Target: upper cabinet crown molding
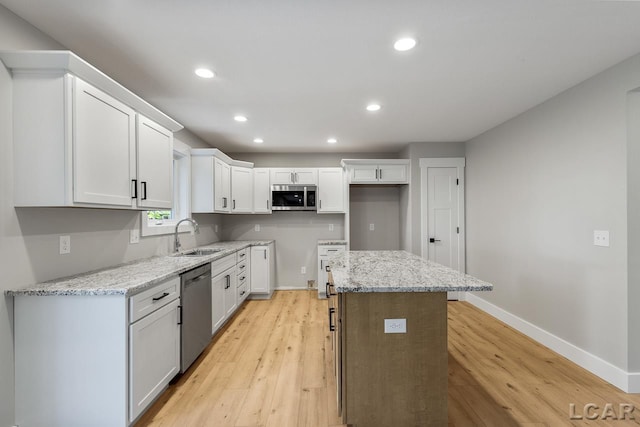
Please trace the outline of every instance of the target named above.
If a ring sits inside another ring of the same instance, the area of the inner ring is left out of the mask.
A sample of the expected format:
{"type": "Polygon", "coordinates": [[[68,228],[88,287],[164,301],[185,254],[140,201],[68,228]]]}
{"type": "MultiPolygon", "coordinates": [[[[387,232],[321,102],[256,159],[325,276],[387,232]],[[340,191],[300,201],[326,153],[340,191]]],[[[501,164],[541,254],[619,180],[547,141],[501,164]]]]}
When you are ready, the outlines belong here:
{"type": "Polygon", "coordinates": [[[11,69],[13,74],[44,73],[71,74],[80,78],[95,87],[107,93],[119,101],[173,132],[181,130],[183,126],[105,74],[70,51],[55,51],[0,51],[0,59],[7,68],[11,69]]]}

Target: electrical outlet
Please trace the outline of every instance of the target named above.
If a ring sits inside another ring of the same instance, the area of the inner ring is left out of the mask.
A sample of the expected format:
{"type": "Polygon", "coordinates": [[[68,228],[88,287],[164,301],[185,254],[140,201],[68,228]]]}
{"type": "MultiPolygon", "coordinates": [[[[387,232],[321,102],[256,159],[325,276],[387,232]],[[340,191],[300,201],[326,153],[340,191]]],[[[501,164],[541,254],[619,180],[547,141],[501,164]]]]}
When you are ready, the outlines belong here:
{"type": "Polygon", "coordinates": [[[302,275],[306,274],[306,266],[302,266],[301,269],[301,274],[304,274],[302,275]]]}
{"type": "Polygon", "coordinates": [[[254,229],[255,232],[260,232],[261,228],[259,224],[255,224],[254,229]]]}
{"type": "Polygon", "coordinates": [[[334,224],[329,224],[329,231],[334,231],[334,224]]]}
{"type": "Polygon", "coordinates": [[[369,229],[370,231],[374,231],[375,230],[375,226],[374,223],[370,223],[372,224],[369,224],[369,229]]]}
{"type": "Polygon", "coordinates": [[[313,289],[316,288],[315,284],[315,280],[309,280],[307,281],[308,287],[309,289],[313,289]]]}
{"type": "Polygon", "coordinates": [[[70,236],[60,236],[59,239],[59,253],[62,254],[69,254],[71,250],[70,245],[70,236]]]}
{"type": "Polygon", "coordinates": [[[130,244],[135,244],[139,243],[140,239],[140,230],[136,228],[130,230],[130,244]]]}
{"type": "Polygon", "coordinates": [[[217,233],[218,233],[218,224],[215,224],[214,227],[214,232],[217,233]]]}
{"type": "Polygon", "coordinates": [[[406,319],[384,319],[384,333],[407,333],[406,326],[406,319]]]}
{"type": "Polygon", "coordinates": [[[594,245],[599,246],[608,247],[610,246],[609,241],[609,231],[607,230],[594,230],[594,245]]]}

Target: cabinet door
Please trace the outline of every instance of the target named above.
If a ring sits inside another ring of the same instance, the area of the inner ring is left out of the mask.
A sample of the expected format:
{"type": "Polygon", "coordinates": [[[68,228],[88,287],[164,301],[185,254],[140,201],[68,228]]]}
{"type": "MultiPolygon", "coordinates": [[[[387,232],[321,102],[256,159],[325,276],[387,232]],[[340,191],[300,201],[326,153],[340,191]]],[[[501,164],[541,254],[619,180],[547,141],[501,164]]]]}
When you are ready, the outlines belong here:
{"type": "Polygon", "coordinates": [[[270,277],[269,260],[269,253],[268,246],[255,246],[251,248],[251,272],[250,276],[251,288],[251,293],[270,293],[269,279],[270,277]]]}
{"type": "Polygon", "coordinates": [[[143,116],[137,115],[137,144],[138,182],[139,186],[138,197],[138,207],[161,209],[171,209],[173,205],[173,133],[143,116]]]}
{"type": "Polygon", "coordinates": [[[295,184],[306,185],[318,185],[318,169],[314,168],[299,168],[294,170],[294,180],[295,184]]]}
{"type": "Polygon", "coordinates": [[[232,166],[231,171],[231,186],[232,212],[237,213],[252,213],[253,195],[253,176],[251,168],[232,166]]]}
{"type": "Polygon", "coordinates": [[[136,419],[164,388],[179,371],[180,367],[180,327],[178,323],[178,312],[179,298],[175,301],[130,325],[130,380],[129,384],[130,392],[130,404],[129,413],[130,421],[136,419]]]}
{"type": "Polygon", "coordinates": [[[191,156],[191,207],[192,213],[214,213],[214,158],[210,156],[191,156]]]}
{"type": "Polygon", "coordinates": [[[227,271],[225,278],[226,282],[224,293],[225,318],[229,318],[235,311],[237,306],[237,278],[235,268],[227,271]]]}
{"type": "Polygon", "coordinates": [[[225,303],[225,289],[228,283],[228,274],[224,272],[212,278],[212,334],[216,332],[224,322],[226,318],[225,303]]]}
{"type": "Polygon", "coordinates": [[[294,183],[294,170],[290,168],[270,168],[270,177],[271,185],[285,185],[294,183]]]}
{"type": "Polygon", "coordinates": [[[382,164],[378,166],[378,174],[379,182],[384,183],[408,183],[408,166],[404,164],[382,164]]]}
{"type": "Polygon", "coordinates": [[[215,212],[230,212],[231,210],[230,190],[231,172],[231,167],[220,159],[215,158],[214,163],[214,201],[215,199],[214,208],[215,212]]]}
{"type": "Polygon", "coordinates": [[[253,213],[271,213],[271,199],[270,176],[270,172],[268,168],[253,168],[253,213]]]}
{"type": "Polygon", "coordinates": [[[136,163],[135,144],[135,112],[127,106],[79,79],[75,78],[73,90],[72,135],[73,167],[73,201],[79,203],[104,204],[125,207],[133,207],[134,184],[136,163]]]}
{"type": "Polygon", "coordinates": [[[353,165],[350,170],[350,183],[374,183],[378,181],[378,165],[353,165]]]}
{"type": "Polygon", "coordinates": [[[343,172],[341,168],[320,168],[318,171],[318,213],[344,213],[344,189],[345,185],[343,179],[343,172]]]}

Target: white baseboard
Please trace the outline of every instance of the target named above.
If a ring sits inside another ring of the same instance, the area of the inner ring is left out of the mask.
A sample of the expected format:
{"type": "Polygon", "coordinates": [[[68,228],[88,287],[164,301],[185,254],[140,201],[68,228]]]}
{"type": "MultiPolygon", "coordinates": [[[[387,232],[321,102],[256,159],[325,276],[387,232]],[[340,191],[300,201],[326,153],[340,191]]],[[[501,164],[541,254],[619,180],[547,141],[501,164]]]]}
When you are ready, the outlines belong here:
{"type": "Polygon", "coordinates": [[[285,291],[296,290],[315,290],[317,293],[317,289],[315,288],[300,287],[290,286],[279,286],[274,289],[274,290],[278,291],[281,290],[285,291]]]}
{"type": "Polygon", "coordinates": [[[467,292],[463,299],[533,339],[615,386],[627,393],[640,393],[640,373],[629,373],[553,334],[471,293],[467,292]]]}

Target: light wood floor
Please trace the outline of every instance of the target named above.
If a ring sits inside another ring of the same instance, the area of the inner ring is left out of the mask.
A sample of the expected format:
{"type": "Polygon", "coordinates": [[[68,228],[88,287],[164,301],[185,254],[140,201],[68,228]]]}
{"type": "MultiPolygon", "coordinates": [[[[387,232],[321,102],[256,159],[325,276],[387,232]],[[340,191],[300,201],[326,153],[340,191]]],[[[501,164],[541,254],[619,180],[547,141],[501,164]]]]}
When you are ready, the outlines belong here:
{"type": "MultiPolygon", "coordinates": [[[[140,427],[150,426],[311,427],[341,426],[336,410],[331,343],[327,328],[327,301],[317,299],[317,293],[308,291],[278,291],[270,301],[248,301],[239,311],[190,369],[164,393],[136,425],[140,427]]],[[[640,425],[640,395],[629,395],[624,393],[467,303],[451,302],[448,306],[449,330],[449,426],[498,426],[640,425]],[[606,402],[614,404],[615,413],[621,416],[618,404],[635,404],[635,421],[569,420],[569,403],[575,403],[575,414],[582,415],[585,403],[598,404],[600,415],[606,402]]]]}

